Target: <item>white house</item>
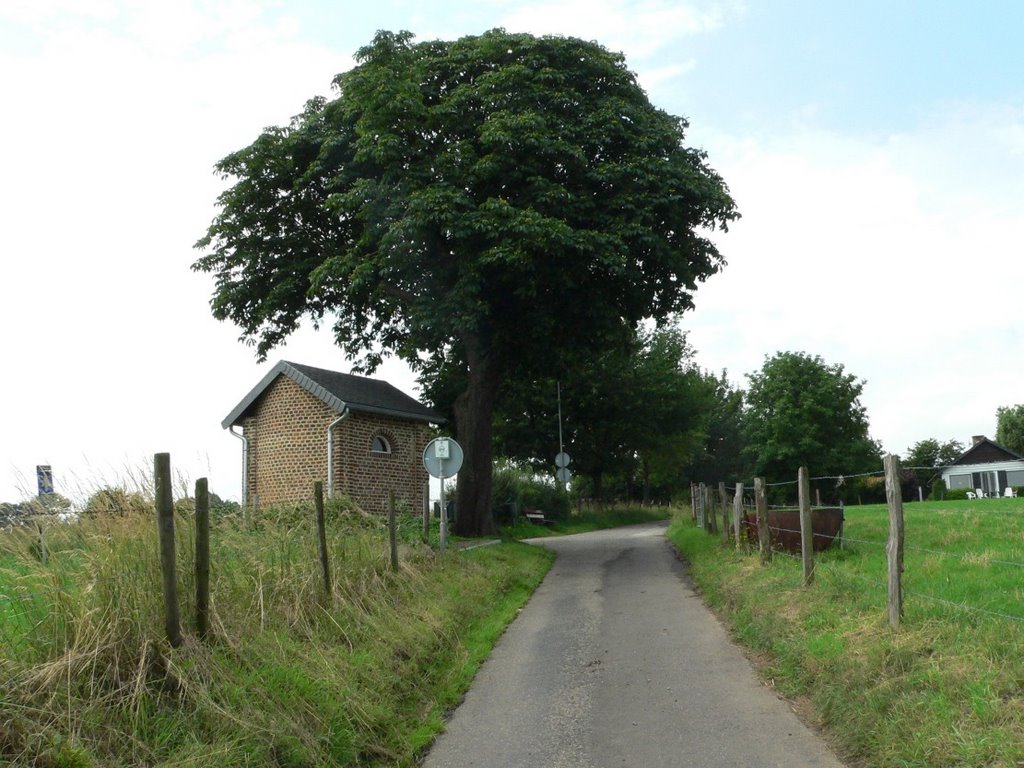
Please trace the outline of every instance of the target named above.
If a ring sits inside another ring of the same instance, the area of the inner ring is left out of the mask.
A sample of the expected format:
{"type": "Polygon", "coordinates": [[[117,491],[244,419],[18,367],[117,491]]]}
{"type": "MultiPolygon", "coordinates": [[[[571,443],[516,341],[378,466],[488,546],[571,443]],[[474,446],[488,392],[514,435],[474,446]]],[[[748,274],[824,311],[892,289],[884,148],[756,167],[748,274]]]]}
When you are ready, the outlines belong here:
{"type": "Polygon", "coordinates": [[[943,469],[942,478],[948,488],[981,489],[986,496],[1003,495],[1007,486],[1024,486],[1024,457],[1017,454],[983,436],[973,436],[972,446],[952,464],[943,469]]]}

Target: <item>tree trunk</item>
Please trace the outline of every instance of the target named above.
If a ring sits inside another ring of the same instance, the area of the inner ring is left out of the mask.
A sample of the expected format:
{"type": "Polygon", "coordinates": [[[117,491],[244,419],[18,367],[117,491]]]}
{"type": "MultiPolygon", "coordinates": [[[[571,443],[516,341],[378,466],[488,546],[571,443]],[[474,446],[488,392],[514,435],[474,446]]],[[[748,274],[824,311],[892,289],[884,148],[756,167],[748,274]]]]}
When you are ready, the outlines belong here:
{"type": "Polygon", "coordinates": [[[497,372],[485,355],[481,354],[472,341],[466,342],[469,371],[467,388],[456,400],[454,406],[457,438],[464,452],[464,462],[458,477],[456,497],[456,519],[454,531],[459,536],[481,536],[494,535],[497,531],[491,510],[493,416],[499,380],[497,372]]]}
{"type": "Polygon", "coordinates": [[[603,472],[599,471],[592,474],[593,490],[595,499],[596,498],[600,503],[603,499],[602,480],[603,476],[603,472]]]}
{"type": "Polygon", "coordinates": [[[642,463],[643,486],[642,497],[642,506],[650,506],[651,501],[650,490],[650,466],[645,458],[642,463]]]}

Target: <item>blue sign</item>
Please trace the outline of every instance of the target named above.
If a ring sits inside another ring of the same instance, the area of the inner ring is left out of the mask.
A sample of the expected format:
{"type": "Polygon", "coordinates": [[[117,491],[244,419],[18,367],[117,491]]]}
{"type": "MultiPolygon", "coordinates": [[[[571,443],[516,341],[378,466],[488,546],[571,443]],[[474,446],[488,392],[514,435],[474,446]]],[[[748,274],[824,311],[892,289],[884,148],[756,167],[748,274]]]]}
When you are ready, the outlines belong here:
{"type": "Polygon", "coordinates": [[[38,491],[38,495],[41,496],[54,493],[52,474],[52,469],[50,465],[37,465],[36,468],[38,491]]]}

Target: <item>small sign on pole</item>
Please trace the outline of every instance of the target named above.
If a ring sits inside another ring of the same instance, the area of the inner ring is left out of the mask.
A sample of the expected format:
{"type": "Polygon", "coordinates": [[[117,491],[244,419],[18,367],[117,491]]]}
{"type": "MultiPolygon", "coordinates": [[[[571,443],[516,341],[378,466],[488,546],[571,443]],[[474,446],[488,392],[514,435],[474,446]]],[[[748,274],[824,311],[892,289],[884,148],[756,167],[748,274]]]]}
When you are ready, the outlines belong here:
{"type": "Polygon", "coordinates": [[[461,447],[453,438],[435,438],[428,443],[424,450],[423,457],[423,463],[427,473],[441,480],[440,497],[441,514],[440,519],[440,549],[443,553],[446,547],[447,533],[447,511],[445,505],[444,480],[457,475],[462,465],[464,456],[461,447]]]}
{"type": "Polygon", "coordinates": [[[54,489],[52,475],[52,467],[49,465],[37,465],[36,467],[38,494],[40,496],[48,495],[54,493],[54,489]]]}

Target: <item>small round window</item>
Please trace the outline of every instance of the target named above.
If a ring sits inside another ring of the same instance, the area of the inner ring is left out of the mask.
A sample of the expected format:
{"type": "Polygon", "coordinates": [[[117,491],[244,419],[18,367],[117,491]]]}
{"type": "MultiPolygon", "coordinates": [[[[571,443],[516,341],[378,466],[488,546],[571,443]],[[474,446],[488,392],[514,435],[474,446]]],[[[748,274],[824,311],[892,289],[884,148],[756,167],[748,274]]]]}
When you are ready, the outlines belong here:
{"type": "Polygon", "coordinates": [[[377,453],[390,454],[392,450],[390,443],[386,438],[380,435],[378,435],[373,438],[372,442],[371,451],[377,453]]]}

